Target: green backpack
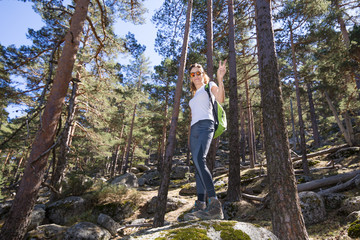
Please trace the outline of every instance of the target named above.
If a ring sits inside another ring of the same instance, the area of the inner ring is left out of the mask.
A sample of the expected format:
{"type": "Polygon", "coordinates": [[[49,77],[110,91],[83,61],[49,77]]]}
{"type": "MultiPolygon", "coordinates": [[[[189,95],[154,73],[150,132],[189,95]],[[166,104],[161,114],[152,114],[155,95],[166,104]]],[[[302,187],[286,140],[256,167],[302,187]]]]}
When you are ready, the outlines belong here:
{"type": "Polygon", "coordinates": [[[209,96],[211,104],[212,104],[213,108],[213,113],[215,121],[215,128],[214,139],[218,137],[227,129],[227,125],[226,114],[224,110],[220,104],[215,100],[214,99],[214,103],[212,100],[209,88],[209,84],[205,84],[205,89],[209,96]]]}

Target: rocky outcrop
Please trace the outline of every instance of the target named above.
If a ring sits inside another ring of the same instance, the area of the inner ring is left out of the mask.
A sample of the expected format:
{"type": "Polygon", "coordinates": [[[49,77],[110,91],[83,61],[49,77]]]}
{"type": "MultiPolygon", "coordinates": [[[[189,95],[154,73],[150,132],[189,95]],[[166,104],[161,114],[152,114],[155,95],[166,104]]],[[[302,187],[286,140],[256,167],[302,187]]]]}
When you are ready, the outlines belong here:
{"type": "Polygon", "coordinates": [[[55,202],[50,204],[46,207],[46,213],[49,220],[53,223],[61,225],[67,225],[72,220],[74,216],[82,214],[87,208],[85,200],[81,197],[76,196],[72,196],[55,202]]]}
{"type": "Polygon", "coordinates": [[[131,239],[143,240],[166,239],[207,239],[211,240],[220,239],[264,239],[277,240],[278,238],[271,232],[263,228],[255,226],[249,223],[233,221],[213,220],[207,221],[196,221],[198,222],[190,221],[179,224],[162,227],[139,232],[133,235],[122,238],[124,239],[133,240],[131,239]]]}
{"type": "Polygon", "coordinates": [[[56,240],[60,240],[64,239],[64,237],[65,233],[68,228],[68,227],[55,224],[45,224],[47,225],[42,225],[27,233],[25,237],[26,240],[40,240],[47,239],[56,240]]]}
{"type": "Polygon", "coordinates": [[[129,188],[137,188],[138,186],[138,180],[135,174],[131,173],[126,173],[122,175],[117,177],[111,181],[111,184],[114,185],[123,185],[129,188]]]}
{"type": "Polygon", "coordinates": [[[351,214],[353,212],[360,211],[360,196],[355,196],[357,197],[352,197],[347,199],[343,201],[340,212],[341,211],[345,214],[351,214]]]}
{"type": "MultiPolygon", "coordinates": [[[[182,206],[186,203],[185,201],[180,199],[169,197],[168,196],[166,208],[166,212],[174,211],[175,210],[182,206]]],[[[154,196],[147,204],[146,212],[150,214],[155,213],[156,210],[157,196],[154,196]]]]}
{"type": "Polygon", "coordinates": [[[324,202],[322,197],[318,194],[314,192],[300,192],[299,195],[301,208],[304,219],[306,225],[309,225],[317,223],[324,221],[326,216],[326,212],[324,202]]]}
{"type": "Polygon", "coordinates": [[[111,238],[111,235],[109,231],[100,227],[95,224],[88,222],[81,222],[77,224],[72,226],[73,227],[68,228],[65,234],[63,239],[66,240],[107,240],[111,238]]]}

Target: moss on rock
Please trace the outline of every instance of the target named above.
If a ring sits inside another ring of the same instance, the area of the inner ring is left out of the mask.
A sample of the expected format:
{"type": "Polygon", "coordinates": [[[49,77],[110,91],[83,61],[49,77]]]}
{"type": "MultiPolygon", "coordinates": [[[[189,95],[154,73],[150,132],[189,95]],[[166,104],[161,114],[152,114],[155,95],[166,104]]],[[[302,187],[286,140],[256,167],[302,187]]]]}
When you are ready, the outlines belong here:
{"type": "Polygon", "coordinates": [[[360,220],[356,220],[355,222],[351,223],[349,228],[348,231],[348,236],[352,238],[360,238],[360,220]]]}

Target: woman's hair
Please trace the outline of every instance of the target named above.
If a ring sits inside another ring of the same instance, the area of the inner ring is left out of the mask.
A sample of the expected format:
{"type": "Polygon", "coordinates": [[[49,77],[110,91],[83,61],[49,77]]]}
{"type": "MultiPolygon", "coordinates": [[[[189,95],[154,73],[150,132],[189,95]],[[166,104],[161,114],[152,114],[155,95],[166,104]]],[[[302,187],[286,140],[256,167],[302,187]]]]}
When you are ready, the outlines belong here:
{"type": "MultiPolygon", "coordinates": [[[[204,82],[205,84],[209,83],[210,79],[209,77],[204,70],[203,66],[197,63],[195,63],[190,66],[188,71],[189,71],[190,74],[191,70],[191,69],[195,67],[200,69],[200,70],[204,75],[204,82]]],[[[191,80],[190,78],[190,89],[193,95],[195,95],[196,90],[197,90],[194,84],[191,80]]]]}

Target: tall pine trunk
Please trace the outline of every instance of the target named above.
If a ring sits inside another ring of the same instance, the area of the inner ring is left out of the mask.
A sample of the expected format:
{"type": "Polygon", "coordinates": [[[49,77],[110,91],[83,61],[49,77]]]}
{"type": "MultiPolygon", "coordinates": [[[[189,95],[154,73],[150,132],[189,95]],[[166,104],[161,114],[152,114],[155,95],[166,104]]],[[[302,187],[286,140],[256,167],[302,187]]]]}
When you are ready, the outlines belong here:
{"type": "Polygon", "coordinates": [[[170,179],[171,163],[175,148],[176,136],[176,131],[179,113],[182,90],[183,81],[186,63],[188,43],[190,30],[190,26],[192,11],[193,0],[189,0],[188,5],[186,17],[185,29],[180,62],[180,66],[178,72],[178,79],[175,92],[173,110],[168,140],[162,171],[161,181],[158,193],[158,197],[157,201],[156,208],[153,225],[155,227],[159,227],[164,225],[164,221],[166,210],[167,200],[168,190],[170,179]]]}
{"type": "Polygon", "coordinates": [[[230,132],[229,135],[229,152],[229,180],[227,194],[227,201],[239,201],[241,197],[240,178],[240,154],[239,133],[238,100],[237,83],[236,62],[235,41],[234,2],[233,0],[228,0],[229,26],[229,77],[230,75],[229,83],[229,126],[228,128],[230,132]]]}
{"type": "Polygon", "coordinates": [[[256,155],[254,136],[255,138],[254,129],[254,124],[252,110],[251,104],[251,100],[249,95],[249,91],[248,82],[246,79],[245,84],[246,102],[247,106],[248,124],[248,145],[249,151],[250,165],[252,169],[253,167],[254,169],[256,160],[255,157],[255,153],[256,155]]]}
{"type": "Polygon", "coordinates": [[[126,173],[129,167],[129,158],[131,145],[132,141],[132,137],[133,133],[135,119],[136,113],[137,104],[135,104],[134,107],[132,118],[132,120],[129,134],[127,144],[125,155],[125,162],[123,170],[123,173],[126,173]]]}
{"type": "Polygon", "coordinates": [[[284,115],[282,94],[277,59],[275,48],[274,35],[272,24],[271,2],[266,0],[256,0],[256,24],[260,85],[264,134],[265,149],[268,169],[269,184],[270,205],[272,220],[272,228],[275,235],[280,239],[289,239],[293,240],[302,239],[309,239],[305,226],[304,220],[302,216],[293,168],[291,159],[284,115]]]}
{"type": "Polygon", "coordinates": [[[307,83],[307,91],[309,104],[311,123],[312,121],[312,126],[314,142],[314,146],[315,148],[319,148],[320,146],[320,137],[319,133],[317,119],[314,104],[312,92],[311,85],[311,83],[307,83]]]}
{"type": "Polygon", "coordinates": [[[352,143],[351,138],[348,132],[345,128],[340,119],[335,107],[332,102],[327,92],[325,91],[324,93],[326,100],[327,101],[331,111],[332,111],[339,128],[345,139],[345,140],[350,147],[354,146],[353,145],[353,141],[352,143]]]}
{"type": "Polygon", "coordinates": [[[303,170],[305,175],[309,175],[310,173],[309,166],[307,158],[306,146],[305,131],[304,123],[302,115],[302,106],[300,96],[300,92],[299,79],[297,71],[297,64],[295,54],[295,46],[293,36],[293,31],[290,23],[290,36],[292,55],[292,64],[295,81],[296,93],[297,104],[298,112],[298,118],[300,130],[300,146],[302,157],[302,162],[303,170]]]}
{"type": "Polygon", "coordinates": [[[32,149],[26,165],[23,177],[9,213],[8,217],[3,226],[0,233],[0,239],[15,240],[20,240],[24,238],[29,221],[29,217],[36,201],[39,190],[44,174],[51,147],[54,143],[55,132],[61,114],[61,110],[66,96],[73,69],[74,64],[78,50],[82,30],[87,13],[90,0],[78,0],[76,3],[76,8],[71,20],[70,28],[66,36],[65,44],[58,64],[58,68],[55,76],[53,85],[41,121],[41,126],[32,145],[32,149]]]}
{"type": "MultiPolygon", "coordinates": [[[[211,0],[207,0],[207,25],[206,29],[207,43],[207,71],[209,78],[210,76],[210,81],[213,81],[214,77],[213,55],[213,1],[211,0]]],[[[219,138],[215,139],[212,139],[212,140],[208,154],[206,158],[207,166],[209,169],[210,173],[213,173],[214,165],[215,167],[216,154],[219,143],[219,138]]]]}
{"type": "MultiPolygon", "coordinates": [[[[61,191],[61,181],[62,181],[67,162],[67,155],[69,151],[70,143],[72,137],[71,134],[72,131],[75,113],[75,104],[77,92],[78,84],[73,80],[73,87],[71,95],[69,102],[68,111],[68,116],[62,133],[61,140],[59,155],[55,165],[53,174],[51,180],[51,184],[56,191],[52,192],[51,201],[55,201],[55,200],[59,199],[61,191]]],[[[79,74],[77,78],[79,79],[79,74]]]]}

